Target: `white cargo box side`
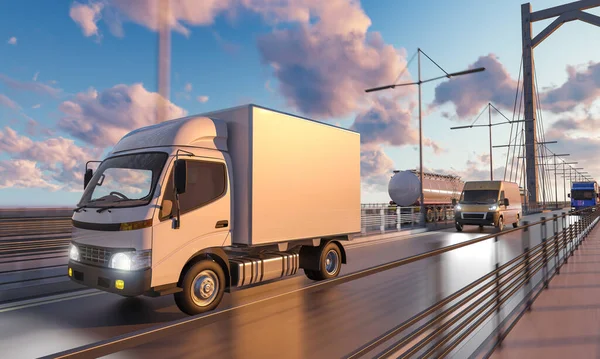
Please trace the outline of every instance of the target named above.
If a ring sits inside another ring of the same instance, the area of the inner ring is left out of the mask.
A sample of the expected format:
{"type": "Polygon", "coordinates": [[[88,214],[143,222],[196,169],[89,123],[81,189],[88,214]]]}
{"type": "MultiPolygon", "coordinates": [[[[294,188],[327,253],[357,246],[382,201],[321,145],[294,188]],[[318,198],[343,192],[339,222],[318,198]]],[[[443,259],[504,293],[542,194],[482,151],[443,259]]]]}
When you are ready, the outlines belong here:
{"type": "Polygon", "coordinates": [[[360,232],[360,135],[355,132],[252,105],[210,113],[204,115],[228,122],[228,146],[233,165],[233,243],[245,245],[256,245],[310,238],[356,233],[360,232]]]}
{"type": "Polygon", "coordinates": [[[361,219],[360,214],[360,137],[358,133],[317,122],[253,106],[252,166],[253,170],[252,191],[251,244],[261,244],[289,240],[360,232],[361,219]]]}

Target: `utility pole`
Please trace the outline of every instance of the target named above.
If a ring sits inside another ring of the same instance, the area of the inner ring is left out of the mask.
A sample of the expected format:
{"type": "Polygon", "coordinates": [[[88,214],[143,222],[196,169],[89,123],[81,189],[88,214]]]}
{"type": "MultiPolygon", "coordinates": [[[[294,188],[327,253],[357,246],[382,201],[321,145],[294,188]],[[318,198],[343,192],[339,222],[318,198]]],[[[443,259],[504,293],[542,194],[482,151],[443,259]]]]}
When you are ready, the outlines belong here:
{"type": "Polygon", "coordinates": [[[491,107],[491,103],[488,103],[489,123],[489,137],[490,157],[490,180],[494,181],[493,180],[493,162],[492,155],[493,157],[492,144],[492,132],[491,107]]]}
{"type": "Polygon", "coordinates": [[[527,182],[529,193],[530,203],[537,203],[538,198],[537,177],[537,136],[536,132],[537,126],[536,115],[537,103],[536,105],[533,49],[560,27],[563,23],[576,20],[580,20],[600,27],[600,17],[582,11],[600,6],[600,0],[582,0],[533,12],[529,2],[521,5],[522,21],[523,81],[524,110],[526,125],[525,138],[526,144],[531,144],[526,147],[526,166],[527,182]],[[536,36],[532,39],[532,23],[548,19],[558,17],[536,36]]]}
{"type": "Polygon", "coordinates": [[[421,222],[425,227],[426,223],[426,218],[423,187],[424,176],[423,161],[423,151],[422,146],[423,142],[422,137],[422,108],[421,87],[423,83],[429,82],[444,78],[449,78],[485,71],[484,67],[469,69],[460,72],[448,73],[419,48],[418,49],[418,81],[416,82],[386,85],[381,87],[371,88],[365,90],[366,93],[389,89],[393,89],[400,86],[418,85],[418,96],[419,132],[419,160],[420,198],[420,214],[421,222]],[[445,73],[445,75],[425,80],[422,80],[421,75],[421,52],[441,70],[445,73]]]}
{"type": "Polygon", "coordinates": [[[158,89],[160,97],[158,101],[157,108],[156,122],[159,123],[165,121],[168,115],[168,107],[170,83],[170,26],[169,22],[170,14],[170,0],[159,0],[158,17],[159,24],[158,39],[158,89]]]}
{"type": "Polygon", "coordinates": [[[418,48],[418,100],[419,130],[419,150],[420,182],[420,217],[422,221],[421,223],[425,228],[426,224],[426,217],[424,201],[424,192],[423,188],[424,176],[423,161],[422,138],[422,99],[421,100],[422,93],[421,89],[422,85],[421,74],[421,50],[422,49],[418,48]]]}

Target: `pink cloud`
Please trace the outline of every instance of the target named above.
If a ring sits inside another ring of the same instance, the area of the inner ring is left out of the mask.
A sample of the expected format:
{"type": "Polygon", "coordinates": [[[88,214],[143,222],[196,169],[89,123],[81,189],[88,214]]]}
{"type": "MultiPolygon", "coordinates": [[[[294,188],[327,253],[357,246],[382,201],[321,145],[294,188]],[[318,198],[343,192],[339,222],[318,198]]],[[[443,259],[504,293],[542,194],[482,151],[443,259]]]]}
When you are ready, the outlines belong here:
{"type": "Polygon", "coordinates": [[[570,111],[580,104],[589,107],[596,99],[600,97],[600,63],[596,63],[590,62],[582,71],[578,71],[574,66],[567,66],[568,79],[564,84],[557,88],[551,89],[542,94],[541,97],[543,104],[543,108],[556,113],[560,113],[570,111]]]}
{"type": "Polygon", "coordinates": [[[48,189],[54,191],[59,190],[61,186],[51,183],[44,178],[44,175],[40,168],[37,167],[35,161],[23,159],[16,160],[0,160],[0,171],[3,175],[0,178],[0,189],[11,188],[39,188],[48,189]]]}
{"type": "MultiPolygon", "coordinates": [[[[31,162],[39,172],[38,177],[45,183],[51,184],[52,187],[64,187],[68,189],[72,187],[79,187],[83,178],[82,173],[86,161],[100,156],[102,150],[82,147],[75,144],[73,140],[61,137],[48,139],[41,141],[35,141],[28,137],[20,135],[10,127],[5,127],[4,131],[0,131],[0,150],[10,156],[13,162],[19,163],[26,167],[27,171],[18,173],[31,173],[31,162]]],[[[27,179],[13,176],[11,182],[20,179],[24,181],[27,179]]],[[[16,170],[13,165],[12,170],[16,170]]]]}
{"type": "MultiPolygon", "coordinates": [[[[59,128],[67,132],[73,136],[83,141],[103,148],[114,145],[119,139],[132,130],[156,123],[156,104],[161,97],[158,93],[147,91],[143,85],[138,83],[129,86],[121,84],[100,92],[94,89],[76,95],[73,99],[64,102],[58,107],[64,114],[58,124],[59,128]]],[[[187,111],[168,101],[168,119],[178,118],[186,115],[187,111]]]]}
{"type": "Polygon", "coordinates": [[[95,35],[98,37],[100,36],[97,24],[101,17],[101,12],[103,8],[103,3],[99,2],[91,3],[87,5],[76,2],[74,2],[69,11],[69,15],[73,21],[75,21],[81,28],[84,36],[89,37],[95,35]]]}
{"type": "MultiPolygon", "coordinates": [[[[408,106],[404,107],[399,98],[392,98],[378,97],[373,100],[371,107],[357,115],[351,127],[350,128],[361,133],[361,141],[364,145],[381,144],[396,146],[413,145],[419,143],[418,130],[414,125],[413,112],[415,106],[414,102],[408,106]]],[[[424,138],[424,145],[432,148],[436,154],[443,151],[439,145],[430,139],[424,138]]]]}
{"type": "Polygon", "coordinates": [[[11,109],[17,109],[21,107],[16,103],[16,102],[12,100],[7,96],[3,94],[0,94],[0,105],[7,107],[11,109]]]}
{"type": "Polygon", "coordinates": [[[58,97],[62,90],[37,82],[24,82],[13,79],[3,74],[0,74],[0,81],[10,88],[16,90],[34,92],[42,94],[49,95],[53,97],[58,97]]]}
{"type": "MultiPolygon", "coordinates": [[[[101,1],[92,1],[87,5],[74,2],[70,9],[71,17],[82,29],[85,36],[99,35],[97,24],[101,19],[106,22],[112,34],[116,36],[123,36],[123,21],[130,21],[156,31],[158,30],[159,1],[135,0],[120,1],[116,0],[105,0],[101,1]]],[[[185,36],[189,36],[191,32],[186,25],[199,26],[212,24],[216,16],[221,12],[238,3],[238,1],[228,0],[181,0],[177,1],[170,1],[170,16],[166,19],[171,29],[185,36]]]]}
{"type": "Polygon", "coordinates": [[[207,96],[198,96],[197,98],[198,102],[202,103],[206,103],[209,99],[209,97],[207,96]]]}
{"type": "Polygon", "coordinates": [[[431,106],[440,106],[446,103],[452,103],[456,108],[457,115],[461,119],[477,115],[488,102],[492,103],[496,106],[502,109],[513,109],[517,86],[517,82],[513,80],[507,69],[499,62],[498,57],[493,54],[481,57],[468,68],[484,67],[487,69],[483,72],[452,78],[439,84],[435,89],[435,98],[431,106]]]}
{"type": "Polygon", "coordinates": [[[7,42],[8,44],[13,45],[17,45],[17,38],[13,36],[12,38],[11,36],[7,42]]]}
{"type": "Polygon", "coordinates": [[[386,154],[381,146],[373,145],[368,146],[362,146],[361,153],[361,177],[364,191],[371,192],[385,191],[387,187],[390,178],[393,173],[394,167],[394,163],[390,157],[386,154]]]}
{"type": "MultiPolygon", "coordinates": [[[[171,4],[169,23],[172,29],[187,36],[189,32],[185,25],[210,25],[219,14],[234,12],[239,9],[245,9],[259,14],[268,23],[276,27],[282,23],[299,25],[278,30],[259,38],[259,49],[264,63],[273,65],[281,92],[286,97],[288,104],[307,115],[323,117],[346,116],[367,102],[364,89],[393,81],[406,65],[404,53],[385,43],[378,32],[368,33],[371,22],[358,1],[338,0],[206,0],[180,0],[171,4]]],[[[116,12],[122,16],[102,17],[109,23],[120,23],[120,19],[131,21],[157,31],[158,3],[139,0],[124,1],[104,0],[102,13],[116,12]]]]}

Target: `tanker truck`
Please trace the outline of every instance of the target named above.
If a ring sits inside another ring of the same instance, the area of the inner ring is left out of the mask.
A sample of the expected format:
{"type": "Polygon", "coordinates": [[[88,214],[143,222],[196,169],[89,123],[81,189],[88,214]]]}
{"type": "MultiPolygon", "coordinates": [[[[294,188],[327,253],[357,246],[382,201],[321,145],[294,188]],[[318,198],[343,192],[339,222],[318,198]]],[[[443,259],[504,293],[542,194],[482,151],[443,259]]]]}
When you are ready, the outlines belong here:
{"type": "MultiPolygon", "coordinates": [[[[431,222],[435,220],[441,221],[447,219],[446,213],[443,209],[452,205],[452,199],[459,199],[464,185],[459,176],[437,174],[433,173],[423,173],[424,180],[423,187],[425,209],[427,222],[431,222]]],[[[419,177],[420,173],[418,170],[410,170],[400,171],[396,170],[388,185],[388,191],[389,195],[392,200],[389,204],[404,207],[420,206],[420,181],[419,177]]]]}

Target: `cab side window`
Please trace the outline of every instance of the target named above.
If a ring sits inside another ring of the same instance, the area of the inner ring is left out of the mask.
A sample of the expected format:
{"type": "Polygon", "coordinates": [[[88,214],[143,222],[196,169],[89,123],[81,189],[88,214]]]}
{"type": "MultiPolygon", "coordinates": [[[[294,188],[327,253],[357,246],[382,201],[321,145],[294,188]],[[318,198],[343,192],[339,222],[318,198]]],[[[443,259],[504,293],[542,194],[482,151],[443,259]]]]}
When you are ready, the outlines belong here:
{"type": "MultiPolygon", "coordinates": [[[[226,193],[226,170],[225,165],[221,163],[201,161],[187,160],[187,181],[186,192],[180,195],[179,198],[181,209],[181,215],[203,206],[217,199],[226,193]]],[[[172,200],[175,207],[175,200],[173,184],[173,174],[171,170],[164,194],[163,200],[172,200]]],[[[161,218],[162,221],[167,218],[161,218]]]]}

